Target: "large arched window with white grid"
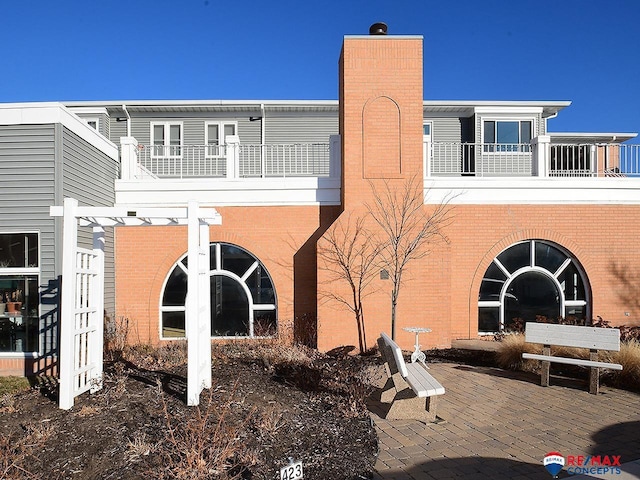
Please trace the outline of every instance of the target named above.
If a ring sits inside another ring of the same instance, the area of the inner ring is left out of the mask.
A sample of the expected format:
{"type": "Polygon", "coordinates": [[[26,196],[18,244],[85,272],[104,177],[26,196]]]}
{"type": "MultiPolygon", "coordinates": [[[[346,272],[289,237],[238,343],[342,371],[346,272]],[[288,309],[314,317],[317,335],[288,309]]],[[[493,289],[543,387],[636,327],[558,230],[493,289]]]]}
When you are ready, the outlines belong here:
{"type": "Polygon", "coordinates": [[[524,322],[535,321],[539,315],[552,319],[574,317],[581,319],[590,318],[590,291],[587,277],[579,263],[570,253],[558,245],[551,242],[540,240],[527,240],[515,244],[500,253],[488,267],[483,277],[479,292],[478,311],[478,333],[493,333],[507,330],[518,319],[524,322]]]}
{"type": "MultiPolygon", "coordinates": [[[[276,333],[277,323],[276,293],[270,276],[263,264],[252,254],[240,247],[226,243],[212,243],[210,247],[211,327],[213,337],[260,337],[271,336],[276,333]]],[[[180,338],[185,336],[185,303],[187,291],[187,255],[185,254],[174,265],[165,281],[160,305],[161,327],[161,338],[180,338]]]]}

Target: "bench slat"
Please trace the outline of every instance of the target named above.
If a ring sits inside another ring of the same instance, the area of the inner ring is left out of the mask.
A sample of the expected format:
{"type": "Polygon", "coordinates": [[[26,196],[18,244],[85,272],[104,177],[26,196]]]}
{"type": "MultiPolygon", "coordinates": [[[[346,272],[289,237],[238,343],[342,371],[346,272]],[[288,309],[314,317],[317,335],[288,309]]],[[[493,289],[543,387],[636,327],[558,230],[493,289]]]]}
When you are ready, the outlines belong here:
{"type": "Polygon", "coordinates": [[[602,362],[572,358],[561,357],[541,355],[537,354],[523,353],[522,357],[526,359],[530,359],[544,361],[548,361],[558,363],[582,366],[590,367],[605,368],[616,370],[621,370],[623,369],[622,365],[612,363],[602,362]]]}
{"type": "Polygon", "coordinates": [[[601,350],[616,351],[620,351],[620,329],[577,326],[571,325],[548,324],[542,323],[526,322],[526,342],[560,346],[594,349],[601,350]]]}
{"type": "Polygon", "coordinates": [[[418,397],[426,397],[445,394],[445,388],[434,378],[428,373],[423,365],[419,363],[411,363],[406,365],[409,375],[405,378],[412,388],[418,397]]]}
{"type": "Polygon", "coordinates": [[[403,378],[407,378],[408,373],[402,352],[398,345],[386,334],[382,331],[381,336],[392,351],[397,367],[403,378]]]}

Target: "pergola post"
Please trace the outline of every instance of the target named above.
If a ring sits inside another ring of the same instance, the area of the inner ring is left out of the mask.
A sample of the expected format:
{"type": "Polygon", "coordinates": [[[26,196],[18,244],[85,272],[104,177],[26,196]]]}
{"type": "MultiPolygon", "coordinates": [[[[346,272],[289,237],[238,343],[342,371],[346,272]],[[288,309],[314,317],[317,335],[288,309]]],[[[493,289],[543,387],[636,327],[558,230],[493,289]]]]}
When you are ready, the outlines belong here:
{"type": "Polygon", "coordinates": [[[210,242],[209,225],[201,222],[200,227],[200,243],[201,253],[199,257],[200,261],[199,293],[199,297],[201,301],[199,315],[199,323],[201,331],[200,344],[200,366],[202,387],[209,389],[212,385],[212,377],[211,370],[212,366],[211,353],[211,309],[210,294],[211,290],[210,285],[210,242]]]}
{"type": "Polygon", "coordinates": [[[59,408],[69,410],[74,404],[74,387],[73,383],[74,361],[73,335],[65,335],[66,332],[74,330],[74,316],[71,311],[66,312],[65,308],[72,309],[75,302],[75,254],[77,242],[77,224],[76,211],[78,207],[78,200],[71,198],[64,198],[62,257],[62,274],[59,316],[59,336],[60,340],[58,357],[59,367],[59,408]]]}
{"type": "Polygon", "coordinates": [[[211,339],[209,257],[209,225],[201,224],[199,218],[199,210],[197,202],[188,202],[188,248],[186,316],[185,321],[188,355],[187,400],[189,406],[199,405],[199,396],[202,389],[211,387],[211,339]]]}
{"type": "Polygon", "coordinates": [[[91,337],[93,344],[89,350],[91,363],[95,365],[94,370],[94,379],[90,390],[93,394],[102,388],[104,341],[104,267],[105,231],[103,226],[93,226],[93,250],[96,260],[94,267],[97,271],[97,277],[98,281],[94,282],[93,287],[90,293],[92,298],[90,304],[95,306],[97,321],[95,325],[96,329],[94,333],[91,337]]]}

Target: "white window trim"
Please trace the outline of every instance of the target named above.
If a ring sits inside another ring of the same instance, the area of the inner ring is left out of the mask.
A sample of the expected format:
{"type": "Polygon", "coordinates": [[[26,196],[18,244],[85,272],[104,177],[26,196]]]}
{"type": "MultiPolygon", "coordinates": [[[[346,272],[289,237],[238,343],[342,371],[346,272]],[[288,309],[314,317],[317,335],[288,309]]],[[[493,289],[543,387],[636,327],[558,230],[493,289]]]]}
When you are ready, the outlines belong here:
{"type": "MultiPolygon", "coordinates": [[[[480,116],[481,123],[480,126],[480,143],[483,145],[500,145],[497,143],[485,143],[484,141],[485,121],[502,122],[515,122],[530,121],[532,125],[531,138],[535,138],[538,131],[538,126],[537,117],[523,116],[495,116],[497,117],[489,116],[480,116]]],[[[507,153],[511,154],[522,153],[528,155],[532,152],[503,152],[497,151],[495,152],[482,152],[492,154],[507,153]]]]}
{"type": "Polygon", "coordinates": [[[423,141],[433,141],[433,132],[434,126],[433,121],[429,120],[423,120],[423,141]],[[430,134],[425,136],[424,131],[424,126],[429,124],[430,128],[430,134]]]}
{"type": "Polygon", "coordinates": [[[184,144],[184,125],[182,121],[174,122],[176,121],[152,121],[150,124],[150,144],[152,155],[153,157],[174,158],[180,158],[182,155],[184,144]],[[179,155],[155,155],[155,149],[153,148],[155,139],[154,136],[154,127],[161,125],[164,127],[164,147],[170,147],[170,137],[170,126],[180,126],[180,143],[179,147],[181,154],[179,155]]]}
{"type": "MultiPolygon", "coordinates": [[[[256,266],[262,263],[258,260],[244,273],[242,277],[230,271],[222,269],[221,262],[221,252],[222,242],[210,242],[215,244],[216,252],[216,264],[214,269],[208,271],[209,276],[225,276],[233,279],[240,284],[248,299],[250,330],[252,332],[255,318],[255,312],[268,311],[277,310],[277,302],[272,304],[255,304],[250,290],[246,283],[246,278],[255,270],[256,266]]],[[[163,283],[159,300],[159,322],[158,327],[160,340],[186,340],[187,336],[181,337],[167,337],[163,336],[163,312],[186,312],[186,305],[182,306],[162,306],[162,299],[168,281],[175,267],[178,266],[186,272],[183,261],[187,254],[179,258],[168,272],[163,283]]],[[[241,337],[231,336],[213,336],[212,334],[211,339],[230,339],[245,338],[249,339],[256,338],[266,338],[250,335],[241,337]]]]}
{"type": "MultiPolygon", "coordinates": [[[[496,301],[492,300],[478,301],[478,307],[499,307],[499,332],[504,331],[505,319],[504,320],[505,308],[504,297],[509,285],[519,276],[526,273],[534,271],[543,274],[551,279],[554,283],[560,294],[560,312],[561,316],[565,316],[566,307],[587,306],[585,313],[586,318],[590,318],[591,303],[587,300],[566,300],[564,290],[558,278],[571,263],[575,264],[576,260],[570,253],[559,245],[551,242],[547,242],[543,240],[528,240],[531,246],[529,265],[521,268],[511,273],[499,262],[498,258],[500,254],[518,244],[524,242],[517,242],[511,245],[496,255],[493,261],[507,277],[504,281],[500,294],[500,300],[496,301]],[[568,257],[558,268],[554,273],[542,267],[535,265],[535,243],[540,243],[549,244],[558,249],[568,257]]],[[[585,290],[585,294],[589,296],[588,287],[588,279],[584,277],[584,273],[581,268],[578,268],[585,290]]],[[[493,334],[498,332],[478,331],[479,335],[493,334]]]]}
{"type": "Polygon", "coordinates": [[[224,125],[233,125],[234,127],[235,135],[238,135],[238,121],[229,121],[221,120],[219,121],[206,121],[204,129],[205,139],[205,145],[208,145],[208,130],[210,125],[217,125],[219,133],[221,136],[219,145],[222,146],[226,144],[226,138],[224,135],[224,125]]]}
{"type": "Polygon", "coordinates": [[[430,177],[431,175],[430,171],[432,159],[433,130],[433,121],[429,120],[423,120],[423,172],[426,177],[430,177]],[[430,125],[430,135],[424,135],[424,125],[430,125]]]}
{"type": "Polygon", "coordinates": [[[84,117],[83,120],[88,124],[91,122],[95,122],[96,126],[95,125],[95,130],[99,132],[100,130],[100,121],[99,117],[84,117]]]}
{"type": "MultiPolygon", "coordinates": [[[[42,251],[41,246],[41,232],[32,230],[11,230],[7,231],[1,231],[0,235],[11,234],[37,234],[38,256],[38,267],[4,267],[0,268],[0,277],[7,275],[23,275],[36,276],[36,282],[39,290],[41,283],[41,267],[42,262],[41,255],[42,251]]],[[[0,358],[37,358],[43,353],[43,338],[41,334],[38,334],[38,351],[22,352],[0,352],[0,358]]],[[[40,291],[37,292],[38,297],[37,316],[38,322],[41,328],[40,322],[41,316],[41,306],[40,291]]]]}

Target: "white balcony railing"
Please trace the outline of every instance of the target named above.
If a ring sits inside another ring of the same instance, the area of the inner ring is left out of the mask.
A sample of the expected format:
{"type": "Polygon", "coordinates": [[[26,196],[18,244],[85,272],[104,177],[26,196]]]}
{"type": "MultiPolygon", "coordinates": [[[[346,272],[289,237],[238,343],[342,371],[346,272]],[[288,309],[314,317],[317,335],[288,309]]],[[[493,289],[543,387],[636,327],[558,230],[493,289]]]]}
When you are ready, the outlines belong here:
{"type": "MultiPolygon", "coordinates": [[[[133,137],[122,137],[122,179],[170,178],[179,179],[192,178],[220,178],[323,177],[340,178],[340,136],[331,136],[329,143],[248,145],[237,143],[237,137],[227,137],[227,146],[184,145],[180,146],[139,146],[133,137]]],[[[477,177],[640,177],[640,144],[552,144],[548,135],[532,139],[531,144],[493,144],[450,142],[424,142],[424,165],[426,177],[444,176],[477,177]]]]}
{"type": "Polygon", "coordinates": [[[532,174],[531,148],[530,144],[493,144],[471,143],[436,142],[431,145],[430,158],[430,173],[434,176],[528,176],[532,174]]]}
{"type": "Polygon", "coordinates": [[[441,142],[424,142],[425,176],[464,176],[489,177],[506,176],[571,177],[629,177],[640,176],[640,144],[552,144],[548,137],[541,136],[533,140],[531,144],[496,144],[441,142]]]}
{"type": "Polygon", "coordinates": [[[318,177],[329,176],[331,172],[331,143],[315,143],[311,144],[269,144],[261,145],[229,144],[224,146],[204,145],[186,145],[178,146],[136,145],[137,167],[131,172],[134,178],[176,178],[180,179],[204,177],[223,178],[245,178],[307,176],[318,177]]]}

